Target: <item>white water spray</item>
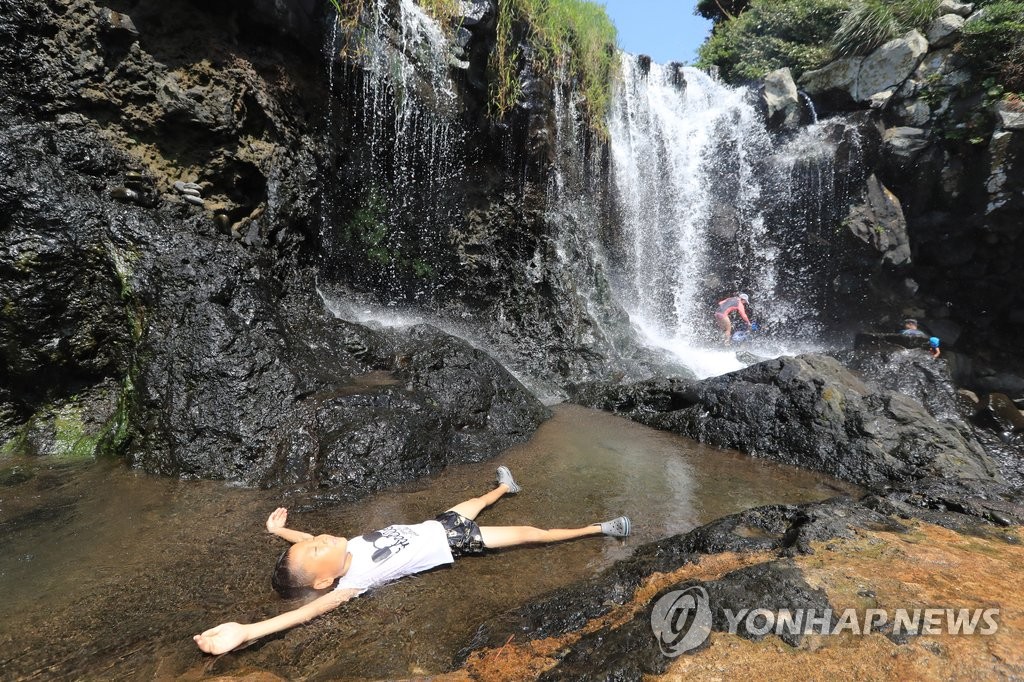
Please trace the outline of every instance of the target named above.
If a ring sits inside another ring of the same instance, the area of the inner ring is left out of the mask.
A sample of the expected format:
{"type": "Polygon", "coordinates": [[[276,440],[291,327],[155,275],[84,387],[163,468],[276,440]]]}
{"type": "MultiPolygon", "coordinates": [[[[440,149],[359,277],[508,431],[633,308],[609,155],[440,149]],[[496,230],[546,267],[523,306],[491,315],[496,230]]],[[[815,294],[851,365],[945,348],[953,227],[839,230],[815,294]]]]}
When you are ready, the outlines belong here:
{"type": "Polygon", "coordinates": [[[765,129],[764,120],[747,89],[727,87],[699,69],[652,63],[641,67],[633,55],[622,54],[622,77],[610,117],[613,176],[622,231],[609,250],[619,256],[612,287],[633,321],[652,344],[671,350],[701,377],[741,368],[732,348],[724,349],[718,340],[713,315],[717,301],[741,289],[750,292],[758,318],[772,321],[772,341],[759,343],[758,354],[781,354],[814,349],[816,310],[798,286],[799,252],[805,226],[789,220],[789,212],[801,201],[823,201],[832,196],[834,144],[827,143],[817,125],[783,145],[765,129]]]}

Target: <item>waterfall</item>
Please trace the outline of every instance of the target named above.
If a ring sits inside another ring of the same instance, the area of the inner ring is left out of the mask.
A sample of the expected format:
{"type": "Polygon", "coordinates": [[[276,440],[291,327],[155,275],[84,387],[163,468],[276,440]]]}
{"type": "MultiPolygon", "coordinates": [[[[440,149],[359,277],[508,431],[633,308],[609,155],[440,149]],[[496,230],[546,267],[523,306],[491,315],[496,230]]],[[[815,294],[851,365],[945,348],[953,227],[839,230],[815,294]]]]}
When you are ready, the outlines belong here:
{"type": "Polygon", "coordinates": [[[610,116],[614,200],[621,228],[605,245],[617,265],[611,275],[612,287],[633,321],[652,344],[671,349],[701,376],[739,368],[733,352],[726,352],[718,342],[713,313],[717,301],[741,290],[751,294],[754,316],[764,329],[760,351],[776,353],[810,350],[823,335],[819,315],[822,300],[808,283],[822,253],[814,245],[828,238],[827,228],[844,202],[835,179],[847,171],[836,167],[836,127],[818,123],[788,141],[770,134],[748,89],[728,87],[702,71],[687,67],[638,64],[635,56],[623,54],[621,79],[610,116]]]}
{"type": "Polygon", "coordinates": [[[341,217],[326,229],[336,232],[336,248],[363,253],[367,267],[354,278],[379,291],[392,291],[397,299],[426,301],[439,283],[436,268],[446,250],[448,227],[458,219],[459,211],[453,198],[464,173],[464,132],[459,118],[460,104],[449,70],[451,46],[440,27],[411,0],[399,0],[394,18],[386,10],[387,0],[367,0],[361,22],[349,34],[344,48],[359,66],[347,79],[350,90],[342,96],[361,103],[361,113],[350,122],[350,138],[337,145],[343,156],[351,149],[366,150],[343,158],[339,183],[349,194],[341,199],[341,217]]]}
{"type": "Polygon", "coordinates": [[[800,99],[804,101],[811,116],[812,123],[819,123],[819,118],[812,99],[807,93],[802,90],[798,91],[800,99]]]}

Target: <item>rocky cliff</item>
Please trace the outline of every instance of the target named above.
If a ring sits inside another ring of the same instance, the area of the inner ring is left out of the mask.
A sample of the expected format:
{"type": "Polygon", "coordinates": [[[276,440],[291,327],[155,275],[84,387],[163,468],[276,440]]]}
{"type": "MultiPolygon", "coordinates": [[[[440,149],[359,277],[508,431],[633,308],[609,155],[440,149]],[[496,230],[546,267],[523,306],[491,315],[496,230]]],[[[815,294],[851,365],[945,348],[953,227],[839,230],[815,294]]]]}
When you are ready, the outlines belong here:
{"type": "MultiPolygon", "coordinates": [[[[7,453],[73,455],[120,454],[148,471],[353,495],[426,473],[451,462],[486,457],[529,435],[547,412],[499,363],[460,340],[429,327],[373,329],[334,318],[320,297],[316,278],[342,269],[355,284],[362,261],[325,263],[324,211],[338,207],[333,195],[346,176],[337,172],[340,154],[359,155],[359,146],[325,128],[329,115],[357,117],[362,107],[330,96],[332,59],[360,78],[358,62],[321,55],[334,16],[318,3],[66,2],[3,2],[0,23],[0,110],[1,289],[0,342],[4,381],[0,389],[0,437],[7,453]]],[[[481,161],[481,174],[502,177],[500,153],[481,161]]],[[[479,282],[464,278],[461,299],[471,291],[494,304],[479,282]]],[[[481,183],[481,194],[500,206],[491,184],[481,183]]],[[[514,204],[503,215],[521,217],[514,204]]],[[[531,286],[530,295],[553,296],[531,286]]],[[[467,119],[480,111],[467,104],[467,119]]]]}
{"type": "Polygon", "coordinates": [[[836,235],[822,235],[836,244],[830,259],[847,263],[828,266],[832,286],[837,287],[836,310],[844,299],[856,307],[874,308],[878,328],[897,325],[901,315],[921,318],[926,328],[964,356],[957,370],[957,380],[981,390],[1001,390],[1016,394],[1023,390],[1018,340],[1024,322],[1013,293],[1020,285],[1017,264],[1022,256],[1021,219],[1024,214],[1024,108],[964,55],[963,28],[984,19],[985,9],[971,4],[944,2],[926,32],[913,31],[864,55],[840,58],[820,69],[803,73],[795,84],[786,70],[769,75],[764,87],[766,111],[780,128],[797,126],[804,109],[797,88],[812,98],[819,114],[853,127],[868,153],[862,154],[865,182],[852,188],[850,207],[836,235]]]}

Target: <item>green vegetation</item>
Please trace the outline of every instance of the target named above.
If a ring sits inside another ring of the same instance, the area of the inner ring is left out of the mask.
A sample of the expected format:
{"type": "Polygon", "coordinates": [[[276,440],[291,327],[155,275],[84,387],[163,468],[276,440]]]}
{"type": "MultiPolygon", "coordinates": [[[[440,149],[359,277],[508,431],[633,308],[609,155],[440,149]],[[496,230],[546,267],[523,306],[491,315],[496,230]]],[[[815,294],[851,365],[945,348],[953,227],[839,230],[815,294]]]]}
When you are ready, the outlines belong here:
{"type": "Polygon", "coordinates": [[[959,51],[966,57],[973,68],[985,75],[994,77],[997,83],[1009,91],[1024,91],[1024,2],[1001,0],[985,3],[981,16],[965,24],[959,51]]]}
{"type": "Polygon", "coordinates": [[[695,14],[710,20],[717,22],[727,19],[732,19],[736,17],[750,5],[750,0],[699,0],[696,7],[695,14]]]}
{"type": "Polygon", "coordinates": [[[100,435],[87,433],[79,407],[71,403],[55,412],[53,425],[54,431],[54,443],[56,456],[72,459],[83,459],[93,457],[97,451],[100,435]]]}
{"type": "Polygon", "coordinates": [[[895,2],[888,0],[860,0],[854,3],[843,19],[832,41],[837,55],[842,56],[865,55],[885,43],[907,33],[913,29],[924,31],[936,15],[941,0],[899,0],[895,2]]]}
{"type": "Polygon", "coordinates": [[[731,82],[759,78],[773,70],[788,66],[797,78],[805,71],[819,67],[832,59],[833,53],[830,43],[850,7],[850,0],[751,0],[748,8],[733,19],[718,21],[712,35],[699,50],[698,66],[704,68],[717,66],[723,79],[731,82]]]}
{"type": "Polygon", "coordinates": [[[610,104],[612,85],[617,72],[616,51],[617,32],[601,5],[583,0],[503,0],[499,5],[496,46],[491,64],[492,82],[491,103],[492,113],[500,118],[510,111],[521,95],[521,85],[518,80],[518,72],[522,55],[515,43],[515,28],[521,21],[527,29],[527,37],[534,52],[533,65],[548,74],[562,68],[577,84],[586,103],[592,127],[603,133],[605,117],[610,104]]]}
{"type": "Polygon", "coordinates": [[[458,0],[416,0],[419,5],[431,16],[442,25],[450,24],[458,14],[460,8],[458,0]]]}
{"type": "Polygon", "coordinates": [[[58,458],[78,460],[92,457],[96,453],[100,435],[88,433],[83,420],[80,407],[73,402],[50,410],[43,410],[36,414],[20,429],[16,435],[0,447],[0,455],[30,455],[29,432],[38,429],[49,430],[52,435],[53,455],[58,458]]]}
{"type": "MultiPolygon", "coordinates": [[[[516,105],[522,94],[519,72],[525,55],[517,42],[517,29],[525,29],[524,35],[531,49],[532,66],[544,73],[565,72],[573,80],[584,98],[592,127],[603,133],[614,78],[617,73],[617,32],[602,5],[584,0],[501,0],[498,5],[496,42],[489,65],[491,87],[490,108],[492,115],[501,119],[516,105]]],[[[347,34],[354,36],[357,44],[346,44],[345,51],[358,54],[358,23],[368,0],[329,0],[347,34]]],[[[457,0],[415,0],[423,9],[442,25],[455,30],[454,19],[458,16],[459,4],[457,0]]]]}
{"type": "Polygon", "coordinates": [[[377,188],[370,188],[364,195],[361,205],[356,208],[344,229],[347,242],[355,249],[362,251],[369,262],[391,267],[420,279],[428,279],[434,277],[434,268],[430,263],[414,256],[409,248],[402,243],[400,239],[393,239],[389,225],[387,200],[377,188]]]}
{"type": "Polygon", "coordinates": [[[126,376],[120,387],[109,389],[116,392],[116,407],[112,415],[101,425],[87,419],[87,411],[92,406],[87,402],[97,400],[106,401],[115,396],[105,392],[90,392],[72,396],[41,408],[7,441],[0,446],[0,456],[27,456],[46,455],[62,460],[82,460],[106,456],[117,457],[123,455],[132,434],[131,425],[131,414],[135,399],[134,385],[130,376],[126,376]]]}
{"type": "Polygon", "coordinates": [[[393,259],[386,245],[386,241],[388,234],[387,226],[383,219],[386,213],[387,209],[384,199],[376,189],[370,189],[364,198],[362,205],[357,208],[345,228],[345,233],[349,241],[364,248],[369,259],[381,263],[386,263],[393,259]]]}
{"type": "Polygon", "coordinates": [[[121,456],[125,454],[127,446],[132,436],[132,413],[136,398],[134,383],[130,374],[124,377],[118,397],[116,410],[114,414],[104,426],[97,443],[96,454],[100,456],[121,456]]]}
{"type": "MultiPolygon", "coordinates": [[[[923,32],[937,15],[940,0],[699,0],[696,12],[715,21],[714,33],[700,49],[698,65],[703,68],[717,66],[724,80],[731,82],[761,78],[770,71],[787,65],[797,77],[806,70],[818,68],[838,57],[868,54],[882,44],[916,29],[923,32]]],[[[962,28],[962,39],[956,48],[968,61],[972,70],[984,77],[991,78],[1007,92],[1010,102],[1019,99],[1015,93],[1024,92],[1024,0],[977,0],[981,10],[962,28]]],[[[937,93],[936,83],[925,84],[937,93]]]]}

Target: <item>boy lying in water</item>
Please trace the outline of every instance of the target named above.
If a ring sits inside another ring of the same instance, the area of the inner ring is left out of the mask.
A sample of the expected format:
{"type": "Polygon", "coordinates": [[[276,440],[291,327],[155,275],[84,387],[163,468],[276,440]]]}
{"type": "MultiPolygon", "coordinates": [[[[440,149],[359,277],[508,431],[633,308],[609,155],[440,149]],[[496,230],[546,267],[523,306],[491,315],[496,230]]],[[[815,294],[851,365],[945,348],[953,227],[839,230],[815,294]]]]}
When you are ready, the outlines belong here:
{"type": "Polygon", "coordinates": [[[631,523],[626,516],[574,529],[542,529],[526,526],[478,526],[474,520],[479,513],[506,494],[515,494],[521,490],[507,467],[502,466],[497,469],[498,486],[485,495],[462,502],[434,519],[413,525],[395,525],[351,539],[326,535],[317,536],[287,528],[287,509],[278,507],[267,519],[266,530],[294,544],[279,557],[272,576],[272,585],[283,597],[295,597],[310,589],[319,591],[334,588],[308,604],[269,619],[250,624],[224,623],[193,637],[199,648],[206,653],[220,654],[250,643],[262,637],[303,623],[332,610],[341,604],[373,587],[444,564],[453,563],[455,557],[485,553],[484,549],[495,549],[525,544],[548,543],[601,534],[617,537],[629,536],[631,523]]]}

